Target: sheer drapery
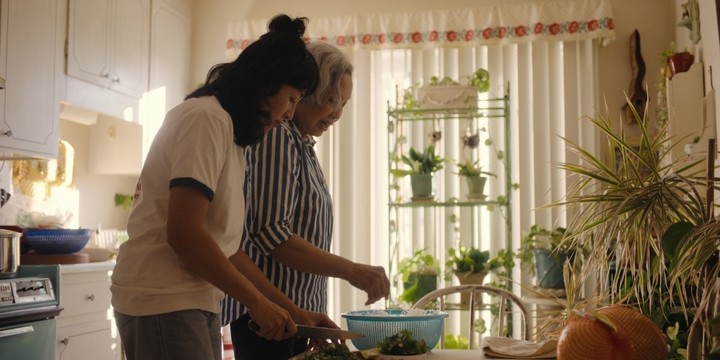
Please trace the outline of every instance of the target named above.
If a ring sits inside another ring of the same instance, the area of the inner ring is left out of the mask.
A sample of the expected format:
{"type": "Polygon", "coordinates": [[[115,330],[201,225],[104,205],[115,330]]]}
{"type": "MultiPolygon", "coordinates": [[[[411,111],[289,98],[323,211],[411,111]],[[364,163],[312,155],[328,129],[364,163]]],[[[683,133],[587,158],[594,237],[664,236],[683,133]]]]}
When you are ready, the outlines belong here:
{"type": "MultiPolygon", "coordinates": [[[[412,50],[356,50],[351,54],[356,67],[354,94],[340,121],[330,133],[320,138],[317,149],[327,167],[337,212],[336,253],[357,261],[388,265],[390,255],[388,230],[388,158],[387,105],[394,106],[397,90],[433,75],[457,77],[473,72],[478,66],[488,69],[491,75],[491,93],[502,95],[507,90],[510,98],[510,153],[506,154],[510,165],[511,180],[519,184],[519,188],[511,194],[511,216],[512,250],[518,249],[521,234],[537,223],[547,227],[564,224],[566,215],[558,210],[535,210],[563,196],[566,188],[564,174],[553,165],[568,160],[562,136],[581,144],[587,149],[597,149],[595,134],[583,116],[594,114],[598,100],[597,85],[597,40],[583,40],[567,42],[544,42],[458,49],[412,50]]],[[[496,254],[498,250],[505,247],[505,225],[501,212],[496,209],[482,212],[482,224],[473,223],[471,210],[449,210],[414,210],[415,220],[404,231],[412,233],[413,244],[402,244],[407,255],[409,247],[433,250],[444,264],[446,247],[455,246],[458,239],[469,244],[467,234],[477,230],[480,235],[469,241],[496,254]],[[456,214],[461,225],[457,234],[444,225],[456,214]],[[436,230],[423,225],[432,217],[438,217],[436,230]]],[[[426,145],[428,132],[441,130],[443,138],[438,144],[445,156],[460,158],[460,137],[466,132],[464,127],[455,125],[437,126],[409,136],[409,142],[426,145]]],[[[331,315],[338,320],[341,312],[364,308],[365,296],[344,282],[334,281],[331,315]]],[[[503,193],[503,171],[499,163],[490,161],[492,149],[485,149],[480,158],[485,170],[498,174],[499,178],[489,180],[487,192],[495,194],[503,193]]],[[[446,171],[438,186],[444,198],[460,195],[463,190],[455,175],[446,171]]],[[[504,135],[499,125],[489,127],[487,134],[498,148],[504,147],[504,135]]],[[[521,279],[519,270],[513,274],[515,279],[521,279]]]]}
{"type": "MultiPolygon", "coordinates": [[[[530,41],[476,42],[460,46],[382,47],[344,46],[355,66],[353,95],[340,121],[318,140],[316,148],[333,193],[336,215],[334,253],[359,262],[387,266],[390,254],[388,228],[388,104],[394,107],[398,90],[435,76],[459,79],[482,67],[491,73],[491,96],[500,96],[507,92],[510,99],[510,152],[507,156],[512,181],[520,185],[512,194],[511,218],[512,250],[518,249],[520,236],[534,223],[547,227],[564,224],[565,214],[557,210],[535,209],[565,195],[565,175],[554,167],[555,163],[569,160],[561,135],[592,151],[597,149],[594,130],[582,118],[596,111],[599,96],[597,90],[597,50],[601,43],[612,38],[612,15],[607,1],[596,1],[563,1],[542,3],[602,4],[604,23],[609,25],[602,36],[589,32],[569,38],[544,37],[530,41]]],[[[493,254],[505,246],[506,233],[501,212],[483,210],[481,224],[469,219],[478,218],[468,210],[447,209],[439,212],[413,209],[413,218],[407,230],[412,232],[413,243],[402,246],[434,250],[444,264],[446,247],[455,246],[459,239],[491,250],[493,254]],[[442,225],[456,215],[461,226],[458,233],[442,225]],[[430,229],[422,224],[432,223],[430,217],[438,217],[438,227],[430,229]],[[470,240],[466,235],[474,232],[480,235],[470,240]]],[[[366,295],[343,281],[331,280],[330,317],[339,321],[341,312],[365,308],[366,295]]],[[[460,158],[459,138],[467,131],[465,125],[432,125],[411,135],[410,141],[426,145],[428,132],[442,130],[443,138],[439,144],[445,156],[460,158]]],[[[504,171],[488,160],[492,154],[487,153],[480,157],[485,169],[500,175],[499,179],[490,179],[487,192],[502,193],[504,171]]],[[[449,196],[459,196],[463,190],[454,173],[447,171],[439,187],[449,196]]],[[[239,37],[237,30],[255,22],[265,28],[267,21],[247,21],[230,23],[230,38],[252,38],[254,31],[239,37]]],[[[492,138],[496,147],[503,148],[505,139],[501,128],[491,126],[485,135],[492,138]]],[[[567,24],[578,18],[565,11],[566,18],[556,18],[555,22],[567,24]]],[[[345,23],[352,17],[338,17],[335,21],[345,23]]],[[[513,24],[530,24],[537,19],[522,21],[513,24]]],[[[520,271],[516,270],[513,277],[520,280],[520,271]]],[[[473,28],[480,29],[486,24],[480,23],[473,28]]]]}

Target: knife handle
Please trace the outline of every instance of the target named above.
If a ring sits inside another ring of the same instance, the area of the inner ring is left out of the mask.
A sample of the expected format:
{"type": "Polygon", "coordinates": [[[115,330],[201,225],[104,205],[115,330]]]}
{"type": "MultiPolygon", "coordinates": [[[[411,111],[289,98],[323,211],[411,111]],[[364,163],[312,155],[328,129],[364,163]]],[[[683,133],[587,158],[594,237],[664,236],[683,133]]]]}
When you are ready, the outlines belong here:
{"type": "Polygon", "coordinates": [[[253,331],[253,332],[257,332],[260,330],[260,326],[255,322],[251,319],[248,321],[248,325],[249,329],[253,331]]]}

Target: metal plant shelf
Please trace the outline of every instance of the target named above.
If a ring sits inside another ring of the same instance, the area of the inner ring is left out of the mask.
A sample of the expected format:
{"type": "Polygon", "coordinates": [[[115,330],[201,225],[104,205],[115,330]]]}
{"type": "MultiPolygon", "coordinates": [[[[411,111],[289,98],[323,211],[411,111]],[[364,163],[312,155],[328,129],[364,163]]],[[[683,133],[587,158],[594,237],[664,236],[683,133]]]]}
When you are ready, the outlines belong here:
{"type": "MultiPolygon", "coordinates": [[[[419,110],[395,109],[388,110],[388,115],[400,121],[420,121],[443,120],[453,121],[465,119],[486,118],[496,118],[505,119],[507,110],[503,103],[503,105],[483,107],[484,108],[464,108],[460,109],[456,108],[419,110]]],[[[492,101],[503,101],[503,99],[496,99],[492,101]]]]}
{"type": "Polygon", "coordinates": [[[396,202],[390,202],[388,205],[392,207],[418,207],[416,208],[425,207],[472,207],[476,206],[499,205],[507,205],[501,202],[495,201],[488,201],[484,200],[472,201],[449,200],[440,202],[436,201],[418,201],[396,202]]]}

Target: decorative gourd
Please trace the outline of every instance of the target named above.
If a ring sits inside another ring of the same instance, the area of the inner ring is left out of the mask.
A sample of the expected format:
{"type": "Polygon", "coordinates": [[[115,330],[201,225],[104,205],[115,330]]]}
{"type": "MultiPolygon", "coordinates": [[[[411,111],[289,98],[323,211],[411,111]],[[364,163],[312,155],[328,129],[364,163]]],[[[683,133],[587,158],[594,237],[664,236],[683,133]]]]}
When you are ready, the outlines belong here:
{"type": "Polygon", "coordinates": [[[667,346],[664,334],[657,324],[652,321],[652,320],[635,309],[627,306],[614,305],[606,307],[597,310],[597,312],[608,317],[611,321],[619,327],[623,328],[628,335],[636,353],[635,359],[640,360],[662,360],[666,358],[667,346]]]}
{"type": "Polygon", "coordinates": [[[616,326],[608,320],[596,315],[584,314],[573,314],[568,320],[566,325],[561,332],[557,347],[557,360],[630,360],[635,359],[636,352],[626,331],[621,327],[616,326]]]}
{"type": "Polygon", "coordinates": [[[592,360],[663,360],[666,356],[667,348],[664,336],[659,327],[649,318],[631,307],[619,305],[611,305],[597,310],[590,314],[580,314],[574,313],[569,319],[565,327],[561,332],[557,349],[558,360],[573,360],[577,359],[592,360]]]}

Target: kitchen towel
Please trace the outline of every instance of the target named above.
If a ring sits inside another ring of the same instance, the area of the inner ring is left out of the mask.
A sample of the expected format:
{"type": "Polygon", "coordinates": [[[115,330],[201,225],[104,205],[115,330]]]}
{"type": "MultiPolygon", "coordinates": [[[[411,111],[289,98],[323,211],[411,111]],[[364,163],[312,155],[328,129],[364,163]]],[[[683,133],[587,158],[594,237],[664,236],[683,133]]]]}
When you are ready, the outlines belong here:
{"type": "Polygon", "coordinates": [[[501,358],[524,359],[552,359],[556,358],[556,354],[557,340],[550,340],[539,342],[534,342],[503,337],[495,336],[487,336],[482,338],[482,348],[486,357],[501,358]]]}

